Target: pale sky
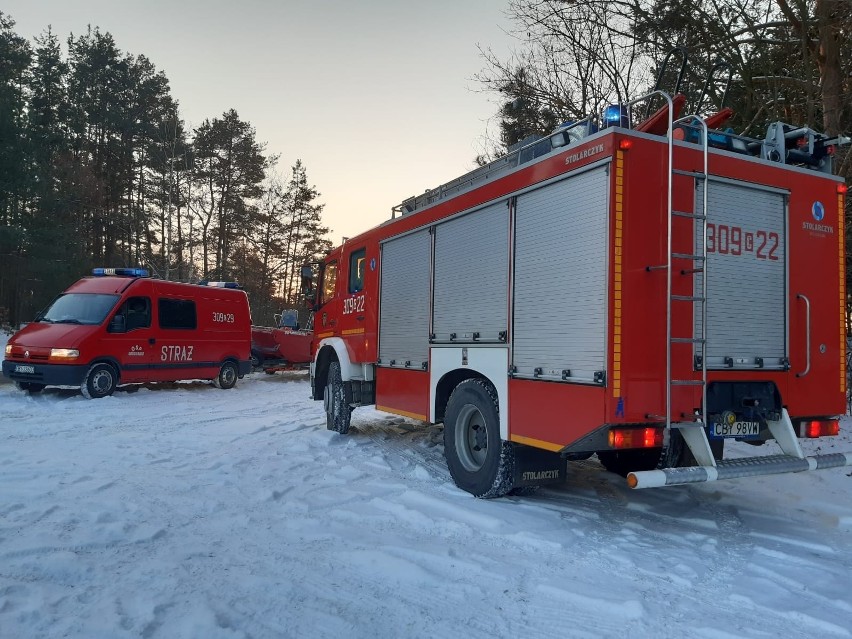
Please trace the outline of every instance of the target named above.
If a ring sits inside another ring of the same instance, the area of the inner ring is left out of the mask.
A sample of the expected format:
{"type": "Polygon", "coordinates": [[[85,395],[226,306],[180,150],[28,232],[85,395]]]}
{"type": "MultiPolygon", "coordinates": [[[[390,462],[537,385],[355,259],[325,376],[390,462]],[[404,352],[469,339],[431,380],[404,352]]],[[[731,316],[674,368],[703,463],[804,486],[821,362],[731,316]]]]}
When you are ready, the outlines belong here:
{"type": "Polygon", "coordinates": [[[512,42],[504,31],[512,27],[503,13],[507,0],[240,0],[5,0],[1,10],[16,21],[15,32],[31,40],[50,24],[64,46],[70,32],[80,36],[90,24],[112,34],[121,51],[146,55],[168,78],[185,122],[193,127],[232,108],[256,128],[258,141],[267,142],[267,152],[280,154],[279,170],[286,176],[297,157],[306,165],[310,182],[320,191],[326,225],[331,226],[334,245],[389,218],[391,206],[473,169],[473,159],[482,149],[487,125],[495,132],[496,97],[480,91],[472,76],[484,66],[476,44],[508,55],[512,42]]]}

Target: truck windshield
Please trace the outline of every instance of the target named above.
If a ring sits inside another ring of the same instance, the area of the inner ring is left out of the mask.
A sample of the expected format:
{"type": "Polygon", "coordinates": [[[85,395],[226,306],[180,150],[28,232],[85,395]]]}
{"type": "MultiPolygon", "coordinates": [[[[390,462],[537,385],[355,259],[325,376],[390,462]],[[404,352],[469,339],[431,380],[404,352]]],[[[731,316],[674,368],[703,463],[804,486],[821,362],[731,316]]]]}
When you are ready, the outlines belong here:
{"type": "Polygon", "coordinates": [[[119,295],[71,293],[59,296],[41,316],[38,320],[56,323],[64,323],[94,325],[102,323],[119,298],[119,295]]]}

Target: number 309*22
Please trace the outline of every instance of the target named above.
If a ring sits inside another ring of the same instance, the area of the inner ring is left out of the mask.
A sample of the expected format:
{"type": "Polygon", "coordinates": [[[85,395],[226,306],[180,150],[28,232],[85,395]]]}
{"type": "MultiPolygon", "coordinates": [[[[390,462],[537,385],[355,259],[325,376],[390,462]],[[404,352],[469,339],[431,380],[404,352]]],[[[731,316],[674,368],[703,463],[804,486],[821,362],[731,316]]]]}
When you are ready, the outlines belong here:
{"type": "Polygon", "coordinates": [[[737,256],[745,254],[753,254],[758,259],[775,261],[779,260],[778,251],[780,239],[778,233],[764,230],[744,231],[741,227],[724,225],[707,224],[707,253],[714,253],[737,256]]]}

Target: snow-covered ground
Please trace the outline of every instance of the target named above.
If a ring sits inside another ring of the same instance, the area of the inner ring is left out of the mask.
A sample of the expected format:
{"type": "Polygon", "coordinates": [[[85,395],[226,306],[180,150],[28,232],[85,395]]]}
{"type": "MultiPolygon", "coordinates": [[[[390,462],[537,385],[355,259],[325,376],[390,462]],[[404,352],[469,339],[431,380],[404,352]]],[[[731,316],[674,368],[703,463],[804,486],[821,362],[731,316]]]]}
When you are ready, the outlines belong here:
{"type": "MultiPolygon", "coordinates": [[[[0,391],[0,638],[39,637],[121,638],[312,637],[617,637],[621,638],[852,637],[852,473],[845,469],[634,492],[592,460],[572,465],[568,483],[527,496],[480,501],[454,487],[443,460],[441,429],[362,409],[356,410],[348,437],[326,431],[321,405],[308,399],[309,383],[304,376],[252,374],[226,392],[198,382],[120,391],[108,399],[87,401],[78,392],[51,390],[29,397],[7,382],[0,391]]],[[[852,450],[849,421],[844,435],[822,446],[822,452],[852,450]]],[[[735,444],[733,454],[753,453],[735,444]]],[[[805,441],[809,453],[819,446],[805,441]]]]}

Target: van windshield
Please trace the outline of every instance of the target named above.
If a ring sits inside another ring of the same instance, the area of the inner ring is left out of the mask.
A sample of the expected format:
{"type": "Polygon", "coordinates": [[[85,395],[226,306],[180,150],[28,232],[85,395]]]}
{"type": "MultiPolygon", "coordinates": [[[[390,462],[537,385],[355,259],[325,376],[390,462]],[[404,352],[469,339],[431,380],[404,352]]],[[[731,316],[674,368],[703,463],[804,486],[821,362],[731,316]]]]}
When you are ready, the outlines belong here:
{"type": "Polygon", "coordinates": [[[37,320],[55,323],[68,323],[73,324],[96,325],[102,323],[119,298],[119,295],[71,293],[59,296],[37,320]]]}

